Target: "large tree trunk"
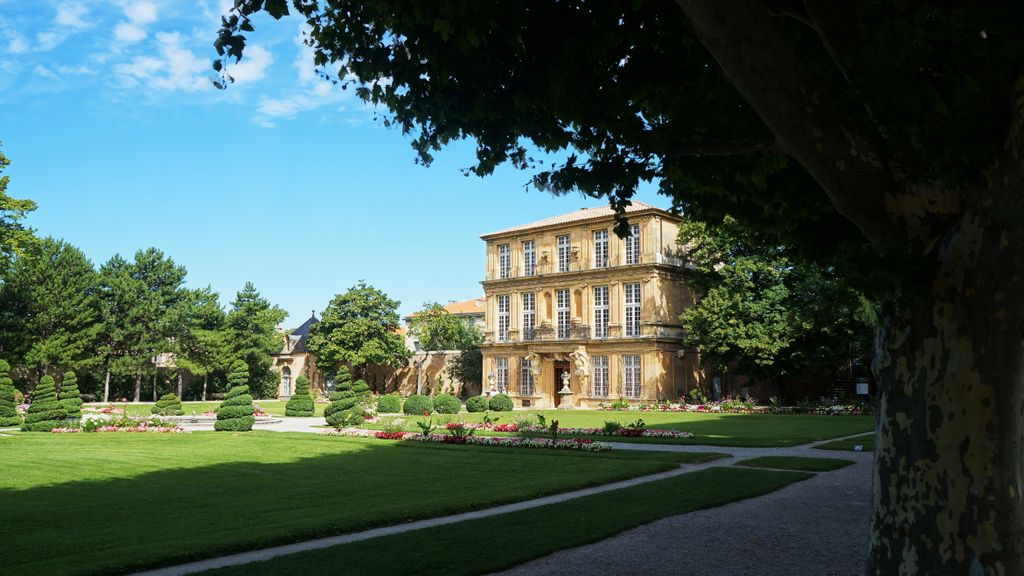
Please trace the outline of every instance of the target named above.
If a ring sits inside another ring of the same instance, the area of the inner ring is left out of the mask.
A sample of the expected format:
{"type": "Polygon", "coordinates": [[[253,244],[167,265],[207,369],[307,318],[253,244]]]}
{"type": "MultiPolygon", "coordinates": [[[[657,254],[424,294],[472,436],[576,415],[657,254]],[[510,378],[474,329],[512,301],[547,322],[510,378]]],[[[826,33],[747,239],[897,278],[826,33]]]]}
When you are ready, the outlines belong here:
{"type": "Polygon", "coordinates": [[[904,306],[889,320],[880,367],[881,406],[875,458],[874,507],[871,523],[869,574],[1024,574],[1024,305],[1024,210],[1020,210],[1024,187],[1018,155],[1012,154],[1014,166],[995,169],[988,175],[989,189],[977,191],[986,200],[963,216],[954,230],[934,245],[928,276],[903,298],[904,306]]]}
{"type": "Polygon", "coordinates": [[[140,402],[141,396],[141,388],[142,376],[141,372],[137,372],[135,382],[134,391],[134,395],[133,402],[140,402]]]}
{"type": "Polygon", "coordinates": [[[157,395],[157,375],[155,372],[152,378],[152,402],[156,402],[158,398],[157,395]]]}
{"type": "Polygon", "coordinates": [[[201,399],[204,403],[207,397],[208,377],[208,373],[204,375],[201,399]]]}
{"type": "Polygon", "coordinates": [[[183,399],[183,374],[179,369],[177,376],[177,395],[179,399],[183,399]]]}
{"type": "Polygon", "coordinates": [[[109,393],[110,377],[111,375],[109,367],[105,374],[104,385],[103,402],[105,403],[109,402],[109,393]]]}

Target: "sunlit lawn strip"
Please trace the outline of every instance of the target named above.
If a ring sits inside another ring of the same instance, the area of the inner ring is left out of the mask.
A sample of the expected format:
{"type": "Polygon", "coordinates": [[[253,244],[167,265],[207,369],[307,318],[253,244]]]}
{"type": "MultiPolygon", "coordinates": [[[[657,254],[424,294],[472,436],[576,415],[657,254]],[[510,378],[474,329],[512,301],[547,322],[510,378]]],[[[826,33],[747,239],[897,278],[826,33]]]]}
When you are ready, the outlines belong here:
{"type": "MultiPolygon", "coordinates": [[[[210,401],[206,402],[183,402],[183,410],[186,416],[200,415],[204,412],[216,410],[220,402],[210,401]]],[[[154,404],[150,402],[136,403],[124,403],[116,402],[112,405],[117,409],[126,409],[129,415],[150,415],[154,404]]],[[[263,410],[273,416],[284,416],[286,401],[276,400],[256,400],[255,403],[263,410]]],[[[314,406],[314,416],[321,417],[325,408],[329,404],[317,402],[314,406]]],[[[107,408],[111,404],[95,403],[85,404],[86,410],[107,408]]]]}
{"type": "Polygon", "coordinates": [[[835,470],[855,463],[849,460],[828,458],[816,458],[785,456],[764,456],[737,462],[737,465],[742,466],[812,472],[819,472],[835,470]]]}
{"type": "MultiPolygon", "coordinates": [[[[527,510],[462,522],[449,526],[425,529],[277,558],[266,562],[250,564],[205,573],[212,575],[330,574],[335,575],[443,575],[452,576],[488,573],[508,568],[557,551],[594,542],[659,519],[765,494],[812,476],[807,473],[716,467],[645,484],[527,510]],[[487,535],[500,534],[500,544],[487,535]]],[[[677,570],[681,573],[699,570],[698,566],[686,566],[686,555],[681,553],[677,570]]]]}
{"type": "Polygon", "coordinates": [[[328,438],[310,434],[262,432],[238,433],[195,432],[191,434],[21,434],[0,439],[0,501],[3,574],[103,574],[167,564],[486,507],[672,469],[681,463],[707,461],[704,455],[626,452],[590,453],[386,442],[374,439],[328,438]]]}
{"type": "Polygon", "coordinates": [[[816,447],[817,449],[843,451],[854,451],[855,445],[862,445],[862,450],[867,452],[874,451],[875,447],[875,437],[873,433],[836,441],[824,444],[816,447]]]}

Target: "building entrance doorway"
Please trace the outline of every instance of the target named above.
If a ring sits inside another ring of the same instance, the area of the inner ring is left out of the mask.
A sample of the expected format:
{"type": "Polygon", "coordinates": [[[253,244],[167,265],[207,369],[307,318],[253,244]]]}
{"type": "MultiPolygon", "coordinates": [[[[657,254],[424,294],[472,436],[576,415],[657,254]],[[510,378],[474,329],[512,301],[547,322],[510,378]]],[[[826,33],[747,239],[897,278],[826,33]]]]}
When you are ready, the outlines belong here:
{"type": "Polygon", "coordinates": [[[563,373],[570,373],[570,364],[566,361],[553,361],[554,378],[553,379],[554,407],[558,408],[562,399],[562,395],[557,392],[562,389],[563,373]]]}

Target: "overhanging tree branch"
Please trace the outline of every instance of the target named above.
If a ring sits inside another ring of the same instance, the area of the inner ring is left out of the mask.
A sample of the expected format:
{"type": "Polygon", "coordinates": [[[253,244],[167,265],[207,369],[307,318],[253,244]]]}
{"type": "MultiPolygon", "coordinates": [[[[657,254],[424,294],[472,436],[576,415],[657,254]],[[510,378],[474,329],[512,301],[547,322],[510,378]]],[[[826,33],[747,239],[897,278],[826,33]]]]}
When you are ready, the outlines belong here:
{"type": "Polygon", "coordinates": [[[767,9],[758,0],[677,0],[691,23],[698,38],[720,65],[726,75],[778,139],[783,149],[801,163],[824,190],[837,210],[856,225],[874,246],[906,240],[886,210],[886,196],[899,192],[899,185],[883,166],[879,155],[854,126],[827,119],[824,113],[826,95],[816,80],[797,57],[775,26],[767,9]]]}
{"type": "Polygon", "coordinates": [[[776,138],[770,133],[747,138],[731,140],[712,140],[686,143],[670,146],[665,154],[665,157],[672,158],[696,156],[735,156],[769,151],[778,149],[776,138]]]}

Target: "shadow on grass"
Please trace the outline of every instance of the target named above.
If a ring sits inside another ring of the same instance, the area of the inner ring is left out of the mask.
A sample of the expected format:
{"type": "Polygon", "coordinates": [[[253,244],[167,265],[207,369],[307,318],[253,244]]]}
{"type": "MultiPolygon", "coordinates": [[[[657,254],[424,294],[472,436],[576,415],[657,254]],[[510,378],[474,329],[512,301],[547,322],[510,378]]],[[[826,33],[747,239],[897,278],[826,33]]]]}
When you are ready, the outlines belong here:
{"type": "MultiPolygon", "coordinates": [[[[27,447],[51,449],[38,457],[56,476],[40,486],[0,489],[2,560],[5,574],[108,574],[140,569],[496,505],[669,469],[687,460],[624,452],[601,454],[389,443],[270,432],[266,433],[169,435],[159,439],[112,438],[108,435],[81,435],[77,438],[33,437],[27,447]],[[74,471],[65,465],[82,466],[82,451],[92,454],[95,468],[111,467],[113,477],[74,482],[74,471]],[[163,463],[174,468],[152,470],[163,463]],[[133,466],[146,471],[131,475],[133,466]],[[62,459],[62,451],[77,457],[62,459]]],[[[3,474],[17,474],[17,462],[5,458],[3,474]]]]}

